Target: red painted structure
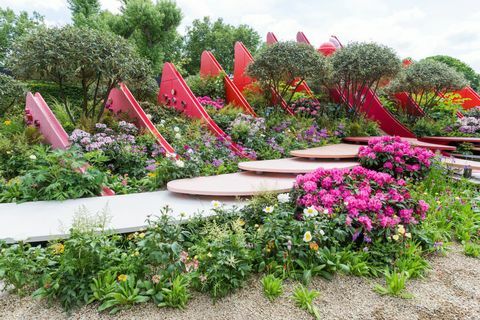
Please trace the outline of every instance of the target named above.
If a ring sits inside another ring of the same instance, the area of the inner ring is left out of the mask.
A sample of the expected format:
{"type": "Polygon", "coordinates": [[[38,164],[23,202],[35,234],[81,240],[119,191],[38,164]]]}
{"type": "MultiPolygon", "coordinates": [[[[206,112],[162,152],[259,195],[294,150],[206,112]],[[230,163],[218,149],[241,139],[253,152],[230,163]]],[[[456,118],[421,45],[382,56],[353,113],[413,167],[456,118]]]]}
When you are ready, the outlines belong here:
{"type": "Polygon", "coordinates": [[[466,98],[466,100],[462,103],[463,109],[467,110],[477,106],[480,106],[480,95],[469,86],[466,87],[460,90],[455,91],[453,92],[462,96],[462,98],[466,98]]]}
{"type": "MultiPolygon", "coordinates": [[[[246,69],[249,63],[253,62],[253,58],[251,54],[242,42],[236,42],[234,49],[234,77],[233,81],[239,90],[243,92],[244,88],[254,82],[254,80],[245,74],[246,69]]],[[[282,107],[288,114],[292,115],[294,114],[291,108],[287,105],[285,101],[279,94],[279,93],[272,90],[272,93],[280,103],[282,107]]]]}
{"type": "MultiPolygon", "coordinates": [[[[296,92],[304,92],[310,96],[312,98],[316,100],[315,96],[313,92],[305,81],[303,81],[297,88],[296,92]]],[[[273,32],[268,32],[267,35],[266,41],[268,45],[270,45],[278,42],[277,38],[273,32]]]]}
{"type": "Polygon", "coordinates": [[[147,129],[156,139],[159,145],[165,149],[167,153],[173,154],[176,153],[174,149],[159,132],[138,103],[126,85],[121,83],[119,88],[113,88],[108,98],[112,101],[111,109],[115,112],[119,112],[120,111],[127,114],[130,118],[134,120],[135,125],[139,128],[147,129]]]}
{"type": "Polygon", "coordinates": [[[412,99],[408,93],[404,92],[399,92],[394,95],[396,99],[399,103],[402,109],[407,113],[416,116],[423,116],[426,114],[425,113],[416,102],[412,99]]]}
{"type": "Polygon", "coordinates": [[[218,137],[222,138],[230,142],[230,147],[232,151],[241,156],[248,158],[248,157],[241,147],[231,141],[231,138],[218,126],[205,109],[199,102],[180,74],[176,69],[172,63],[165,63],[164,66],[158,96],[158,102],[174,108],[184,113],[190,117],[199,119],[203,121],[210,131],[218,137]]]}
{"type": "Polygon", "coordinates": [[[32,92],[28,92],[26,98],[26,105],[25,110],[26,120],[33,123],[38,129],[49,144],[55,149],[66,149],[70,146],[69,137],[62,126],[44,100],[40,93],[36,92],[33,96],[32,92]]]}
{"type": "Polygon", "coordinates": [[[237,87],[234,83],[225,72],[214,56],[210,51],[203,51],[201,58],[200,69],[200,76],[218,76],[219,74],[223,74],[226,99],[227,103],[232,103],[237,106],[242,108],[246,114],[249,114],[253,116],[257,116],[253,109],[237,87]]]}
{"type": "MultiPolygon", "coordinates": [[[[374,91],[368,89],[361,93],[365,96],[364,102],[361,107],[360,110],[367,115],[370,119],[378,122],[383,131],[390,135],[397,135],[403,137],[412,138],[416,137],[413,133],[395,118],[382,104],[378,98],[373,92],[374,91]]],[[[341,92],[337,89],[332,89],[331,92],[333,98],[339,102],[341,101],[346,102],[346,94],[341,92]]],[[[310,43],[302,31],[297,34],[297,41],[306,43],[310,43]]],[[[332,42],[331,45],[324,45],[323,47],[326,54],[332,54],[332,49],[337,47],[332,42]]],[[[348,105],[351,105],[351,101],[348,101],[348,105]]],[[[322,46],[319,50],[321,51],[322,46]]],[[[338,41],[338,39],[334,38],[338,41]]]]}

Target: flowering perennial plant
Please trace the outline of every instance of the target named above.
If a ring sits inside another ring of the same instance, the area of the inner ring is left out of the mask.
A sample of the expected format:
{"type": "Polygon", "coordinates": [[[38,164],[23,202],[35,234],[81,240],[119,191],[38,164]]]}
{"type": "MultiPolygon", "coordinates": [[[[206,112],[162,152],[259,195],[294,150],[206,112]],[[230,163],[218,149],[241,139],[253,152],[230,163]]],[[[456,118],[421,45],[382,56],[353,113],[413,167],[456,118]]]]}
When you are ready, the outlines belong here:
{"type": "Polygon", "coordinates": [[[387,173],[378,172],[358,166],[352,169],[337,169],[329,170],[319,169],[311,173],[297,176],[294,190],[293,192],[297,199],[297,204],[301,210],[299,217],[304,220],[315,219],[328,219],[338,216],[339,224],[351,232],[354,241],[363,237],[363,241],[370,242],[373,238],[386,237],[394,233],[400,225],[404,228],[423,220],[429,207],[427,203],[421,200],[417,202],[411,197],[404,180],[395,178],[387,173]]]}
{"type": "Polygon", "coordinates": [[[212,107],[218,110],[222,109],[225,105],[225,101],[224,100],[220,98],[214,100],[210,97],[209,96],[205,96],[201,97],[198,97],[197,99],[203,107],[212,107]]]}
{"type": "Polygon", "coordinates": [[[319,115],[321,110],[321,106],[319,102],[315,100],[307,98],[302,98],[297,100],[290,105],[292,110],[297,114],[305,115],[314,117],[319,115]]]}
{"type": "Polygon", "coordinates": [[[397,136],[396,137],[384,136],[370,139],[367,146],[362,146],[359,151],[359,158],[360,162],[364,167],[393,175],[398,178],[409,178],[418,179],[424,177],[431,165],[431,161],[434,155],[430,150],[418,147],[413,147],[406,141],[397,136]]]}

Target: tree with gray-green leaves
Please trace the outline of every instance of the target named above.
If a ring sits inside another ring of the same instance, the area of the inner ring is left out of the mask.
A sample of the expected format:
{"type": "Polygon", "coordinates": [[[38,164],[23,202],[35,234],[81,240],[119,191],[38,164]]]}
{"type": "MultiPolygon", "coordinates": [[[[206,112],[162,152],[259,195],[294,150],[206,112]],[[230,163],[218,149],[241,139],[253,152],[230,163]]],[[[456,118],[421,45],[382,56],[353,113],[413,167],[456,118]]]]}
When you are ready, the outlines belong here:
{"type": "Polygon", "coordinates": [[[101,118],[110,93],[121,81],[137,85],[148,82],[151,78],[151,69],[147,61],[139,56],[134,47],[126,40],[119,36],[92,29],[67,26],[62,28],[40,29],[21,39],[15,44],[8,64],[16,76],[26,79],[36,79],[56,82],[60,89],[61,99],[72,122],[76,123],[80,118],[87,118],[97,121],[101,118]],[[77,86],[82,88],[83,101],[81,106],[71,106],[67,100],[64,90],[69,85],[77,86]]]}
{"type": "Polygon", "coordinates": [[[6,58],[9,56],[13,42],[22,36],[44,25],[44,21],[42,16],[35,12],[30,16],[27,12],[23,11],[17,14],[12,10],[8,8],[4,9],[0,7],[0,66],[4,66],[6,58]]]}
{"type": "Polygon", "coordinates": [[[314,79],[320,82],[325,82],[328,78],[330,73],[330,69],[325,57],[320,54],[310,45],[289,41],[275,43],[264,48],[256,55],[254,60],[247,68],[247,74],[251,77],[256,79],[267,91],[271,88],[277,92],[290,104],[297,88],[308,79],[314,79]]]}
{"type": "Polygon", "coordinates": [[[233,72],[234,50],[234,45],[236,41],[240,41],[254,54],[257,50],[260,43],[260,37],[258,33],[250,27],[246,25],[240,25],[236,27],[229,24],[224,23],[221,18],[212,22],[209,17],[205,17],[201,20],[197,19],[193,21],[192,25],[187,28],[185,39],[184,54],[186,61],[185,68],[189,74],[194,74],[198,73],[200,66],[200,58],[203,51],[207,50],[211,51],[227,73],[233,72]]]}
{"type": "Polygon", "coordinates": [[[181,39],[176,29],[180,24],[182,17],[181,11],[173,1],[165,0],[161,0],[154,2],[151,0],[124,0],[119,14],[115,15],[108,12],[102,13],[102,18],[110,30],[135,44],[141,56],[145,57],[150,61],[155,74],[160,74],[164,61],[171,61],[177,59],[180,53],[179,48],[181,44],[181,39]]]}
{"type": "Polygon", "coordinates": [[[3,117],[8,110],[17,102],[24,97],[25,93],[25,89],[23,85],[20,81],[15,80],[13,77],[0,73],[0,117],[3,117]]]}
{"type": "Polygon", "coordinates": [[[333,71],[332,76],[332,86],[340,91],[344,97],[345,103],[349,103],[355,115],[360,114],[362,107],[365,103],[366,95],[364,94],[367,90],[371,90],[375,94],[381,82],[386,81],[396,76],[401,70],[401,62],[392,48],[374,43],[351,43],[335,52],[331,58],[330,57],[333,71]]]}
{"type": "Polygon", "coordinates": [[[480,75],[470,66],[464,62],[458,59],[449,56],[443,55],[437,55],[435,56],[428,57],[425,59],[430,59],[442,62],[453,68],[457,71],[463,74],[466,80],[469,81],[471,87],[478,92],[480,92],[480,75]]]}
{"type": "Polygon", "coordinates": [[[410,65],[402,71],[399,75],[389,86],[388,90],[391,92],[407,92],[411,98],[419,104],[424,110],[426,114],[429,114],[432,108],[438,104],[441,99],[443,94],[465,87],[468,83],[462,74],[451,67],[441,62],[431,59],[423,59],[410,65]]]}

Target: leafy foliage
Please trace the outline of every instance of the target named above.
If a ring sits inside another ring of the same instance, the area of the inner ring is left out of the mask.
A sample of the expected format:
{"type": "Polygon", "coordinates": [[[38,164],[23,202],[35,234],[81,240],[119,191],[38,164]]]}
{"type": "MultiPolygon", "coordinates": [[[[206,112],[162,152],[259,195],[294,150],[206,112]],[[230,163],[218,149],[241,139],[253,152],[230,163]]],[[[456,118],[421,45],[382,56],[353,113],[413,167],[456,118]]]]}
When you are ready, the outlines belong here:
{"type": "Polygon", "coordinates": [[[464,62],[456,58],[450,56],[442,55],[437,55],[429,57],[425,58],[441,62],[453,68],[458,72],[462,73],[467,81],[469,82],[471,87],[478,92],[480,89],[480,74],[476,73],[474,69],[470,66],[464,62]]]}
{"type": "Polygon", "coordinates": [[[0,73],[0,117],[4,116],[7,111],[12,108],[12,106],[23,98],[25,90],[23,84],[11,77],[7,75],[0,73]]]}
{"type": "Polygon", "coordinates": [[[282,280],[278,278],[277,279],[274,275],[270,274],[271,275],[264,276],[261,280],[262,285],[263,287],[263,291],[266,297],[271,301],[275,300],[278,297],[283,293],[282,280]]]}

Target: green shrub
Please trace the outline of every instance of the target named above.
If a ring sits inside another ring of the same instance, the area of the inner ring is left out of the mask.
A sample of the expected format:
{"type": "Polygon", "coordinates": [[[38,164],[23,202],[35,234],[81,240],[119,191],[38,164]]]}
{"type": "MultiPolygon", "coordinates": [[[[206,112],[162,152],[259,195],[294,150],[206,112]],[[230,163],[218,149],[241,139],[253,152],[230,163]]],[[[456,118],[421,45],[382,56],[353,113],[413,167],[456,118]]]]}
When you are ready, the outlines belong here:
{"type": "Polygon", "coordinates": [[[2,73],[0,73],[0,117],[3,117],[7,111],[12,108],[14,104],[23,100],[25,94],[25,90],[24,86],[20,82],[9,76],[2,73]]]}
{"type": "Polygon", "coordinates": [[[194,94],[194,95],[198,97],[202,97],[207,96],[215,100],[217,99],[221,99],[225,100],[224,75],[225,74],[221,74],[217,76],[209,76],[191,75],[185,79],[188,85],[194,94]]]}
{"type": "Polygon", "coordinates": [[[271,301],[275,300],[278,297],[283,293],[282,280],[278,278],[277,279],[274,275],[270,274],[271,275],[264,276],[261,280],[262,285],[263,287],[263,291],[266,297],[271,301]]]}

